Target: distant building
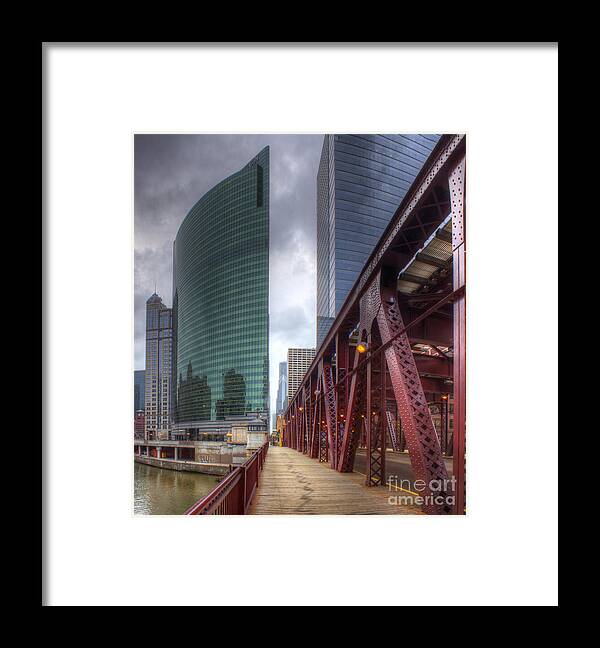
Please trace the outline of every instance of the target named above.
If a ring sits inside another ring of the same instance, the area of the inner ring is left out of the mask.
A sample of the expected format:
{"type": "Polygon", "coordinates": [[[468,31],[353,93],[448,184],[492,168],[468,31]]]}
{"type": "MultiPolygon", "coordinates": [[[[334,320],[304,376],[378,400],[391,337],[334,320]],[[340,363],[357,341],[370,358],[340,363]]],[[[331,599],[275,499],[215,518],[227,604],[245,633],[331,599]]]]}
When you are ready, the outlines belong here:
{"type": "Polygon", "coordinates": [[[141,410],[144,410],[145,406],[145,370],[135,370],[134,373],[134,414],[141,410]]]}
{"type": "Polygon", "coordinates": [[[370,135],[325,135],[317,177],[317,318],[316,347],[320,347],[349,292],[400,203],[437,142],[440,135],[370,135]]]}
{"type": "Polygon", "coordinates": [[[170,421],[169,415],[170,409],[172,358],[172,310],[164,305],[160,297],[155,292],[146,303],[146,359],[145,382],[145,426],[147,439],[169,439],[170,421]]]}
{"type": "Polygon", "coordinates": [[[269,436],[267,426],[267,422],[262,419],[257,417],[258,418],[252,419],[248,422],[247,435],[247,450],[253,450],[262,447],[267,441],[269,436]]]}
{"type": "Polygon", "coordinates": [[[254,420],[261,412],[268,427],[269,396],[268,319],[269,274],[269,148],[265,147],[240,170],[221,181],[200,198],[183,220],[173,243],[174,364],[173,369],[172,438],[184,438],[213,434],[233,434],[231,426],[240,427],[241,419],[254,420]]]}
{"type": "Polygon", "coordinates": [[[287,362],[279,362],[279,370],[278,387],[276,403],[276,410],[275,415],[280,414],[284,411],[287,395],[287,362]]]}
{"type": "Polygon", "coordinates": [[[145,439],[145,415],[143,410],[135,412],[134,419],[134,439],[145,439]]]}
{"type": "Polygon", "coordinates": [[[299,387],[315,355],[315,349],[303,348],[288,348],[287,373],[287,398],[289,402],[292,399],[299,387]]]}

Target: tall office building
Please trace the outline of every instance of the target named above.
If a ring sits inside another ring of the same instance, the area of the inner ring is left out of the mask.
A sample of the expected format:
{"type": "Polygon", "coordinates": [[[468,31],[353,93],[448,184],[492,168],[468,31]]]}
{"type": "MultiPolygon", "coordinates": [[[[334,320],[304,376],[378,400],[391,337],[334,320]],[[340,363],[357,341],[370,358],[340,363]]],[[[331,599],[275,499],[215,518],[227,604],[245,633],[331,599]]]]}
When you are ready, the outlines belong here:
{"type": "Polygon", "coordinates": [[[175,329],[173,424],[175,434],[194,433],[208,429],[206,422],[216,422],[261,412],[268,422],[269,399],[268,355],[269,228],[269,148],[266,147],[244,167],[212,188],[194,205],[181,224],[173,245],[173,301],[175,329]]]}
{"type": "Polygon", "coordinates": [[[329,329],[368,258],[413,181],[439,139],[439,135],[372,135],[325,135],[317,178],[317,348],[321,345],[329,329]]]}
{"type": "Polygon", "coordinates": [[[168,439],[170,428],[170,398],[172,351],[172,310],[164,305],[160,297],[155,293],[146,301],[146,359],[145,382],[145,427],[147,439],[168,439]]]}
{"type": "Polygon", "coordinates": [[[145,407],[145,370],[134,370],[134,414],[140,411],[144,411],[145,407]]]}
{"type": "Polygon", "coordinates": [[[285,408],[287,396],[287,362],[279,362],[279,368],[278,387],[276,403],[276,410],[275,414],[281,414],[285,408]]]}
{"type": "Polygon", "coordinates": [[[303,348],[289,348],[287,364],[288,369],[287,376],[287,397],[289,402],[293,398],[314,358],[315,354],[315,349],[303,348]]]}

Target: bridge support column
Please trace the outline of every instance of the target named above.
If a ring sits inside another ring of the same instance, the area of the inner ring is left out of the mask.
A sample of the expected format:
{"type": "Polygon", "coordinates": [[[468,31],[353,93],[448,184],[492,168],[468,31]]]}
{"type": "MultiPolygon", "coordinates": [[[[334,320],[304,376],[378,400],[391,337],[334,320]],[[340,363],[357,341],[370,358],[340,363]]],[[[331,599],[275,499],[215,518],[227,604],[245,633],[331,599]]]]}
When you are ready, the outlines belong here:
{"type": "MultiPolygon", "coordinates": [[[[381,290],[381,307],[378,311],[377,318],[382,344],[390,343],[384,351],[392,385],[406,438],[415,478],[425,484],[422,494],[425,498],[423,508],[427,513],[438,514],[446,514],[452,512],[452,498],[448,492],[449,480],[438,439],[428,406],[409,340],[397,301],[396,289],[395,285],[381,290]]],[[[379,283],[382,279],[378,276],[375,281],[379,283]]]]}
{"type": "MultiPolygon", "coordinates": [[[[466,299],[464,290],[453,303],[453,348],[454,352],[453,371],[454,403],[453,468],[455,483],[455,514],[465,514],[465,445],[466,411],[466,355],[465,351],[466,341],[466,299]]],[[[451,202],[453,262],[453,291],[464,288],[466,281],[466,248],[464,214],[465,192],[465,158],[463,157],[449,175],[449,185],[451,202]]]]}

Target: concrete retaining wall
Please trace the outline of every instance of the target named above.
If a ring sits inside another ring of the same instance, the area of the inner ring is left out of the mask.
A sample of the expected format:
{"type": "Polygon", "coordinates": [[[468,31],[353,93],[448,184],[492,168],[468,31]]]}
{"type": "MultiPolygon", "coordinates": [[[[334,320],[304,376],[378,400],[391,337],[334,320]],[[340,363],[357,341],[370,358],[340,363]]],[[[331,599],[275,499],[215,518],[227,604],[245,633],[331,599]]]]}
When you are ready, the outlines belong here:
{"type": "Polygon", "coordinates": [[[160,459],[136,454],[133,459],[139,463],[165,469],[181,471],[194,472],[205,474],[222,476],[228,474],[229,470],[229,465],[225,464],[221,464],[199,463],[187,461],[178,461],[166,459],[160,459]]]}

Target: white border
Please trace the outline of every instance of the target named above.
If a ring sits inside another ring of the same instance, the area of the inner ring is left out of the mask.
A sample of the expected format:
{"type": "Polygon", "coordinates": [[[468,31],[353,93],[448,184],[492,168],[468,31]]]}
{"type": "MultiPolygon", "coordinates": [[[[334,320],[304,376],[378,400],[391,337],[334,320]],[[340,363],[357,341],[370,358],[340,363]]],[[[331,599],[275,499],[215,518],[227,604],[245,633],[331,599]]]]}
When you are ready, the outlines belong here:
{"type": "Polygon", "coordinates": [[[271,605],[282,604],[555,605],[557,600],[557,362],[557,47],[240,48],[228,47],[153,48],[52,46],[45,47],[47,281],[47,407],[45,437],[47,505],[46,602],[51,605],[271,605]],[[133,273],[131,134],[144,132],[468,132],[468,402],[469,515],[465,518],[133,518],[130,511],[133,273]]]}

